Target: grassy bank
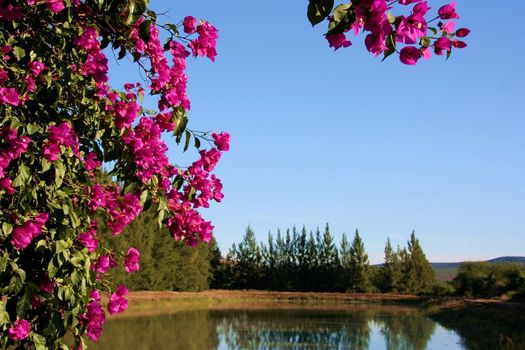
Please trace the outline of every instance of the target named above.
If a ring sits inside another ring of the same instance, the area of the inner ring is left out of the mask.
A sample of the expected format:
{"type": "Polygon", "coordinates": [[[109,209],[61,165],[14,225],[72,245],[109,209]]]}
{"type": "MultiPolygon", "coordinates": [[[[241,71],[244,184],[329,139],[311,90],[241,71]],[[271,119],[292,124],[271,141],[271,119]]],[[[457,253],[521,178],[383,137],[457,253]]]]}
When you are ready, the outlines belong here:
{"type": "Polygon", "coordinates": [[[128,295],[129,305],[128,311],[116,317],[131,317],[165,313],[172,313],[191,310],[214,309],[262,308],[308,308],[341,310],[350,306],[365,308],[384,306],[395,307],[414,307],[422,305],[428,298],[408,295],[382,294],[317,293],[284,292],[250,291],[211,290],[203,292],[132,292],[128,295]]]}

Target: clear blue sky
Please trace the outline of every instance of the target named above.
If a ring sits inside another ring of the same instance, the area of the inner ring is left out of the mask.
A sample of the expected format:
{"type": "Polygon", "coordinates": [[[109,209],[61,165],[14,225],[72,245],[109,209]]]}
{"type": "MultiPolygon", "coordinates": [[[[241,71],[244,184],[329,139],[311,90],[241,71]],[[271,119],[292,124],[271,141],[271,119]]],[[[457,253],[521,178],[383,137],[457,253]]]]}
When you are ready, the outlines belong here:
{"type": "MultiPolygon", "coordinates": [[[[216,172],[223,181],[225,198],[223,203],[203,211],[203,216],[214,223],[216,237],[223,252],[233,243],[240,241],[247,225],[251,225],[260,240],[265,240],[269,230],[306,225],[309,230],[329,222],[337,241],[343,231],[351,236],[358,227],[372,262],[381,262],[387,235],[394,244],[404,245],[413,229],[431,261],[479,260],[505,255],[525,255],[525,83],[524,46],[521,39],[525,2],[518,0],[507,2],[504,12],[489,1],[458,0],[459,24],[472,29],[467,48],[455,51],[449,61],[436,57],[412,67],[402,65],[395,56],[382,63],[363,48],[363,35],[353,39],[353,47],[333,52],[322,37],[324,27],[312,29],[305,16],[308,0],[286,1],[154,1],[150,4],[156,11],[169,11],[166,19],[176,22],[188,15],[206,19],[220,30],[217,61],[213,63],[200,59],[189,61],[190,126],[193,130],[227,130],[232,136],[231,151],[225,155],[216,172]]],[[[112,67],[114,85],[131,81],[135,70],[122,63],[120,68],[112,67]]],[[[188,162],[170,142],[172,160],[180,165],[188,162]]],[[[428,1],[435,12],[443,1],[428,1]]]]}

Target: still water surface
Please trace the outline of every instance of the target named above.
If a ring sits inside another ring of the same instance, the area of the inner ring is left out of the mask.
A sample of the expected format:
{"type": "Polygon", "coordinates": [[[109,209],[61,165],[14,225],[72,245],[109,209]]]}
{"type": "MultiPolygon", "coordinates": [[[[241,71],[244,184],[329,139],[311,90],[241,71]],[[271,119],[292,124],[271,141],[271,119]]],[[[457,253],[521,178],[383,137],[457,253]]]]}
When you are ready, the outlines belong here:
{"type": "Polygon", "coordinates": [[[347,310],[343,311],[323,310],[273,310],[212,310],[190,311],[167,315],[143,317],[114,319],[106,322],[104,335],[98,343],[90,345],[90,349],[180,350],[233,349],[300,349],[401,350],[456,350],[465,349],[461,344],[461,339],[455,332],[445,329],[416,310],[384,311],[347,310]]]}

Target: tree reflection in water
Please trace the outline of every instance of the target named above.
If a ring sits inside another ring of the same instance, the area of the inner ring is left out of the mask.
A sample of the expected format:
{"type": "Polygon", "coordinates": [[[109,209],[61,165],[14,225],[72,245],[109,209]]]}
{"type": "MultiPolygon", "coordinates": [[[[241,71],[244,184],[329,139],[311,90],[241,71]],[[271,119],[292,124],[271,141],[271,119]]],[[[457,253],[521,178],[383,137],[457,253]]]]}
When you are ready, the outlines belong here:
{"type": "Polygon", "coordinates": [[[329,311],[279,310],[266,310],[262,311],[224,312],[218,324],[217,331],[222,342],[230,349],[307,349],[311,348],[320,349],[335,349],[364,350],[369,349],[371,333],[370,323],[379,326],[388,350],[424,350],[435,329],[435,323],[416,312],[407,312],[392,314],[378,314],[373,312],[355,311],[346,313],[329,311]]]}
{"type": "Polygon", "coordinates": [[[292,309],[278,310],[219,310],[191,311],[159,316],[113,319],[106,323],[104,335],[98,343],[90,345],[90,349],[109,349],[113,350],[126,349],[143,350],[150,349],[189,350],[222,349],[259,349],[288,350],[298,349],[393,350],[424,350],[436,328],[436,324],[415,310],[389,311],[387,312],[375,309],[358,308],[345,311],[292,309]]]}

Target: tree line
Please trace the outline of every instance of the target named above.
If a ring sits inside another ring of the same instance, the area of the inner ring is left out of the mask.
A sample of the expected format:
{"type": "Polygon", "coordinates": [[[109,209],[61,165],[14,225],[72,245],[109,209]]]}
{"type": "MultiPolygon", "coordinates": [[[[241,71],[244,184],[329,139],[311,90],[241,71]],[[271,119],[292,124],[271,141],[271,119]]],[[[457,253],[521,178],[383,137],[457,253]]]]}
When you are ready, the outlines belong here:
{"type": "Polygon", "coordinates": [[[214,287],[233,289],[255,289],[285,291],[350,292],[375,292],[413,294],[431,293],[437,283],[432,269],[413,231],[405,247],[394,250],[389,239],[385,247],[385,263],[380,266],[371,266],[361,236],[357,229],[351,241],[343,234],[340,243],[336,244],[327,223],[322,233],[319,229],[308,232],[304,226],[300,231],[295,227],[286,230],[284,235],[279,229],[275,237],[270,232],[266,243],[257,242],[252,228],[248,227],[241,242],[232,246],[226,258],[222,260],[215,274],[214,287]]]}
{"type": "Polygon", "coordinates": [[[307,231],[304,225],[300,231],[295,227],[282,231],[278,230],[275,236],[270,232],[265,242],[258,242],[253,229],[248,227],[241,241],[233,245],[225,256],[221,253],[215,240],[207,244],[199,244],[195,247],[189,247],[174,240],[166,230],[159,228],[153,213],[146,211],[117,237],[108,240],[107,244],[113,251],[123,251],[130,246],[138,248],[141,254],[139,271],[128,275],[121,269],[110,270],[116,284],[124,283],[132,290],[200,291],[210,289],[251,289],[285,291],[345,292],[374,292],[408,294],[455,295],[490,298],[505,295],[518,299],[525,295],[525,265],[516,263],[465,262],[460,266],[457,276],[450,282],[438,281],[416,235],[412,232],[405,247],[393,247],[390,240],[386,241],[384,252],[384,264],[371,266],[360,232],[356,230],[351,240],[344,233],[338,245],[333,238],[328,223],[323,230],[307,231]]]}

